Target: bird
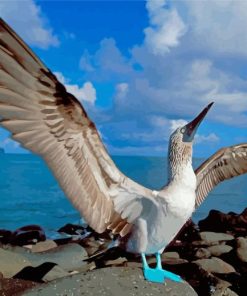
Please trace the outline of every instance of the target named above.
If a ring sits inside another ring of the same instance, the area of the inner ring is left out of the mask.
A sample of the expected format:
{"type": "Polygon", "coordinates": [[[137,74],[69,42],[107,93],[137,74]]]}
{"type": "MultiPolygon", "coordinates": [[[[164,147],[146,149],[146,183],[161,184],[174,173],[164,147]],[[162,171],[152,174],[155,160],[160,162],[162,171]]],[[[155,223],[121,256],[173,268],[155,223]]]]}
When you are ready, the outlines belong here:
{"type": "Polygon", "coordinates": [[[117,167],[109,155],[93,122],[89,117],[81,103],[71,94],[67,92],[66,88],[4,20],[0,18],[0,125],[11,132],[11,136],[23,146],[44,159],[60,185],[65,194],[91,228],[100,233],[107,230],[118,236],[117,243],[130,252],[140,254],[142,259],[144,279],[153,282],[162,283],[167,279],[179,282],[183,281],[180,276],[163,269],[160,255],[191,216],[195,209],[203,202],[210,191],[220,182],[247,172],[247,143],[221,149],[213,155],[194,171],[192,164],[192,148],[195,135],[198,128],[213,104],[207,106],[189,123],[176,129],[170,137],[168,152],[168,183],[158,191],[147,188],[124,175],[117,167]],[[146,255],[156,255],[157,263],[156,268],[150,268],[146,259],[146,255]]]}

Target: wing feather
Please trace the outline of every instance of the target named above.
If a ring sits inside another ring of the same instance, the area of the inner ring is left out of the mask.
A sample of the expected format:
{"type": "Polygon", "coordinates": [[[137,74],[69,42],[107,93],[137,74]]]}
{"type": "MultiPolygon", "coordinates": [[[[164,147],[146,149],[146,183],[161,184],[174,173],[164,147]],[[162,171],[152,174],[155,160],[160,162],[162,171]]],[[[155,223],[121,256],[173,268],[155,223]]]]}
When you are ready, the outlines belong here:
{"type": "Polygon", "coordinates": [[[4,21],[0,18],[0,113],[1,125],[12,132],[12,137],[27,148],[43,157],[55,176],[64,192],[90,226],[98,232],[102,232],[107,228],[121,235],[125,235],[131,230],[132,224],[127,221],[133,222],[140,214],[142,209],[140,200],[142,195],[151,196],[151,191],[129,179],[119,171],[108,154],[100,138],[94,123],[90,120],[81,104],[73,95],[69,94],[53,73],[46,67],[17,35],[4,21]],[[120,207],[117,213],[114,201],[115,196],[120,198],[121,203],[127,207],[120,207]],[[124,203],[124,199],[130,198],[129,202],[124,203]]]}
{"type": "Polygon", "coordinates": [[[196,200],[196,206],[198,207],[204,201],[208,194],[216,185],[225,180],[247,173],[247,143],[237,145],[221,149],[204,162],[199,168],[195,171],[197,179],[196,200]]]}

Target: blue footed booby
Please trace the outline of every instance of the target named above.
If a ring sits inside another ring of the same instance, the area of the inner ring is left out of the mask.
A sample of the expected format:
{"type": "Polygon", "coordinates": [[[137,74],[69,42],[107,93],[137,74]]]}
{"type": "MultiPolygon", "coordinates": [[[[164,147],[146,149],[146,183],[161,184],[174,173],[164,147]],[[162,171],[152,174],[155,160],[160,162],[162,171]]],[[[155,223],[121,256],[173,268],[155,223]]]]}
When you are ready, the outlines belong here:
{"type": "Polygon", "coordinates": [[[179,276],[162,269],[160,254],[191,216],[196,206],[200,204],[214,187],[222,181],[247,172],[247,144],[242,144],[222,149],[206,161],[194,172],[192,165],[192,144],[196,130],[212,105],[210,104],[192,121],[183,127],[179,128],[171,135],[169,147],[169,180],[167,185],[158,191],[154,191],[139,184],[124,175],[116,166],[104,147],[94,123],[90,119],[79,101],[60,83],[56,77],[9,26],[4,21],[0,19],[0,111],[1,125],[12,133],[12,138],[44,159],[56,178],[65,194],[86,221],[96,232],[101,233],[108,229],[119,236],[119,243],[123,245],[127,251],[141,254],[145,279],[156,282],[163,282],[166,278],[176,281],[182,281],[179,276]],[[146,254],[155,254],[157,259],[157,267],[153,269],[149,268],[146,259],[146,254]]]}

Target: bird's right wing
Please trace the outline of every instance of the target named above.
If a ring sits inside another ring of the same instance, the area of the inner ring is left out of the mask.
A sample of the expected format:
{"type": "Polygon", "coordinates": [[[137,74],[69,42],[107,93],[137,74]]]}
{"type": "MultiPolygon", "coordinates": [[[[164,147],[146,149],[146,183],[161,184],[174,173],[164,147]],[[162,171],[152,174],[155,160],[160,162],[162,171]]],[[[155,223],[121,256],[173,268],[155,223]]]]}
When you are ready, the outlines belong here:
{"type": "Polygon", "coordinates": [[[11,132],[13,139],[21,143],[24,147],[41,156],[45,161],[55,176],[66,195],[88,224],[98,232],[103,232],[108,228],[114,233],[120,233],[123,237],[131,230],[131,224],[143,210],[142,201],[148,199],[153,202],[150,190],[131,180],[120,172],[109,155],[101,140],[95,125],[89,118],[80,102],[71,94],[67,92],[65,87],[60,83],[56,77],[8,25],[0,18],[0,124],[11,132]]]}
{"type": "Polygon", "coordinates": [[[208,194],[216,185],[225,180],[247,173],[247,143],[241,144],[225,148],[223,148],[218,151],[197,168],[195,172],[197,178],[196,201],[196,207],[200,206],[200,204],[204,201],[208,194]]]}

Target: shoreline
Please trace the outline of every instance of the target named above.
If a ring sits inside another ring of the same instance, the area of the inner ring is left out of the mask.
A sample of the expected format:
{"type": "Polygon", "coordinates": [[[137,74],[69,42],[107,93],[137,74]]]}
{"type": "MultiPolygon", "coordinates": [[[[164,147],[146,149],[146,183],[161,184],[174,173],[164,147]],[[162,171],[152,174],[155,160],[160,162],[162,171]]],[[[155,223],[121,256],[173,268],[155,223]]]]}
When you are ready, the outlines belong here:
{"type": "MultiPolygon", "coordinates": [[[[164,285],[148,283],[143,279],[140,256],[128,253],[115,247],[90,259],[88,258],[94,254],[107,249],[113,237],[108,231],[99,235],[86,226],[68,224],[58,230],[61,237],[53,240],[47,239],[44,230],[37,225],[31,225],[15,230],[17,231],[0,230],[0,295],[8,296],[23,295],[49,295],[49,288],[51,295],[55,291],[59,295],[89,295],[89,290],[95,295],[113,295],[111,289],[111,280],[116,273],[114,291],[121,296],[121,289],[126,290],[124,295],[144,295],[150,293],[154,295],[156,290],[168,296],[168,291],[176,291],[178,296],[186,290],[187,295],[212,296],[226,295],[233,296],[245,296],[247,289],[247,207],[241,214],[231,213],[225,214],[215,210],[211,210],[208,216],[197,224],[189,221],[162,254],[162,263],[164,268],[181,276],[185,282],[180,288],[178,283],[167,281],[164,285]],[[62,294],[62,289],[67,286],[72,289],[69,294],[62,294]],[[96,284],[97,280],[101,279],[102,290],[96,284]],[[108,291],[103,288],[107,281],[108,291]],[[72,288],[77,286],[75,294],[72,288]],[[126,270],[126,276],[121,276],[126,270]],[[134,280],[128,281],[133,276],[134,280]],[[144,285],[146,290],[141,289],[144,285]]],[[[147,259],[151,267],[155,267],[155,259],[153,255],[147,259]]]]}

